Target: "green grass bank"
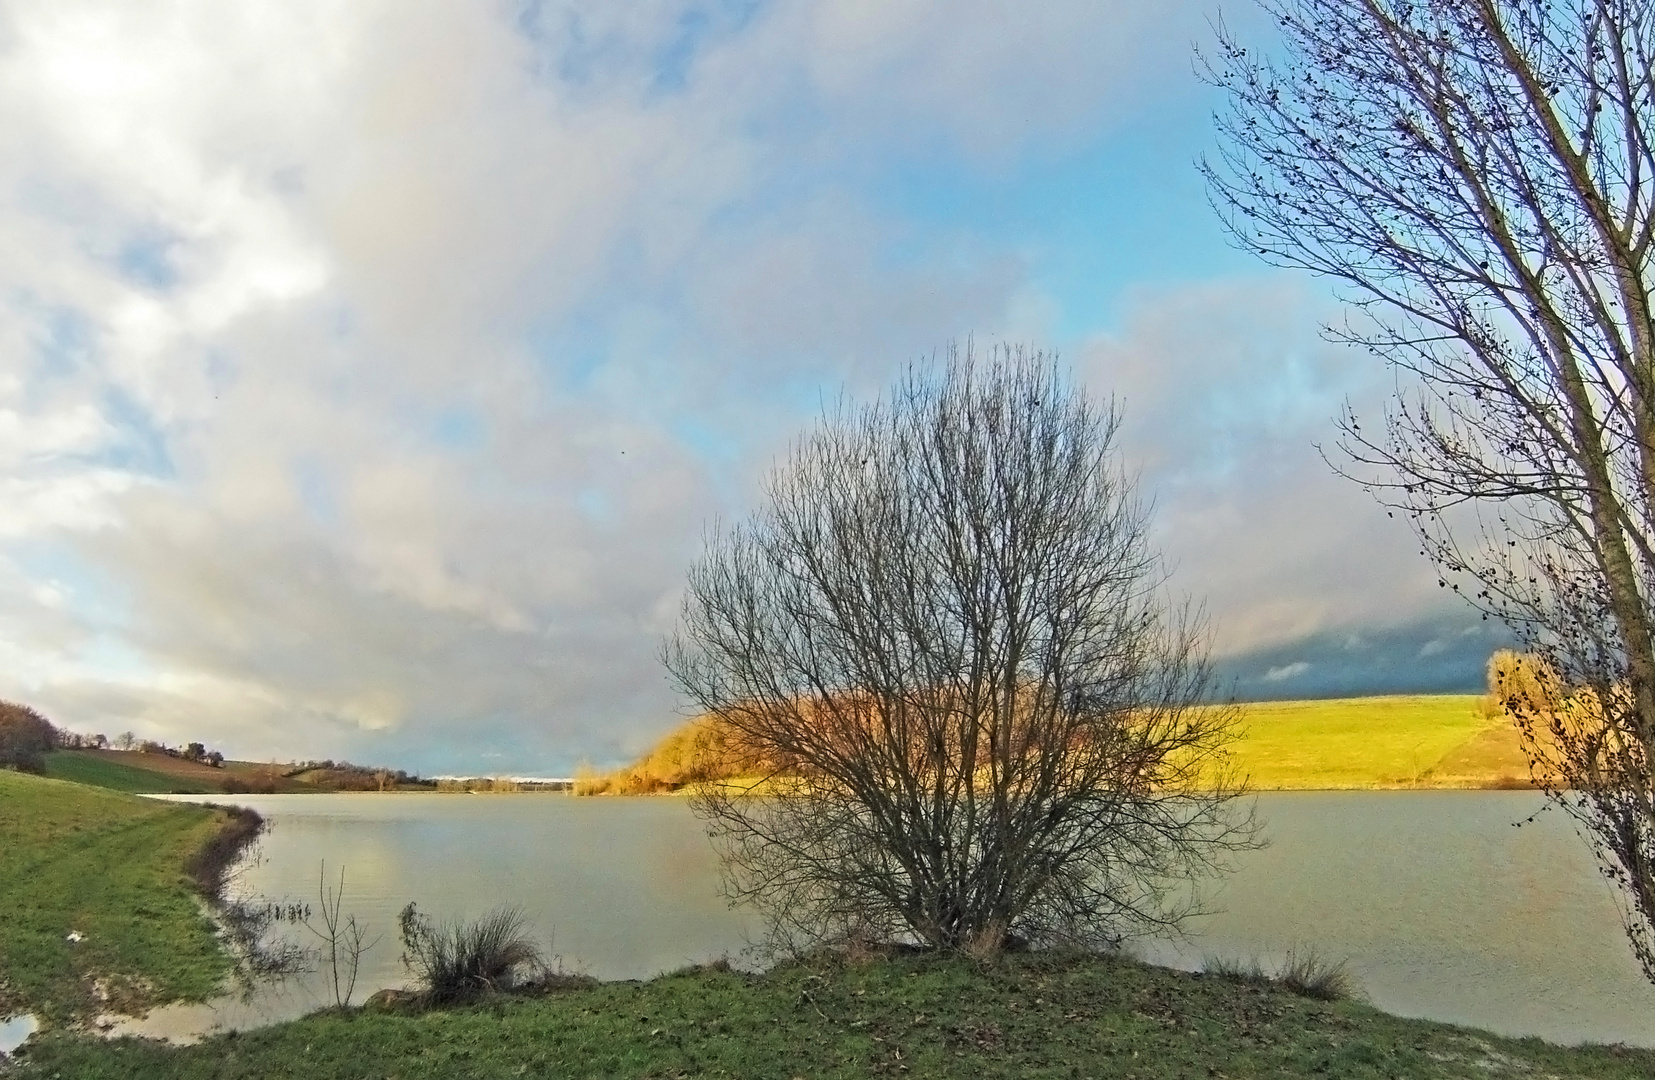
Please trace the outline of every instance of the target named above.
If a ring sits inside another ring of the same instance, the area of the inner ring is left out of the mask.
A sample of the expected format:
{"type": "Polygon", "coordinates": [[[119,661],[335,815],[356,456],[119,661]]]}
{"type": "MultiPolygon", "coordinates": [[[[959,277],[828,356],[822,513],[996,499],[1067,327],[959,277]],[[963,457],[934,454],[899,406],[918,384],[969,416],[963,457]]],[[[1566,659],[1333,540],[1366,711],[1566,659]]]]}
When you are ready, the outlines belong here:
{"type": "Polygon", "coordinates": [[[425,1080],[520,1076],[849,1078],[873,1076],[1027,1078],[1107,1077],[1164,1080],[1175,1078],[1474,1078],[1534,1076],[1615,1080],[1655,1076],[1655,1052],[1601,1047],[1567,1048],[1389,1016],[1357,1002],[1322,1002],[1294,995],[1277,986],[1156,969],[1118,958],[1021,955],[980,964],[963,959],[915,956],[786,965],[759,977],[702,968],[641,983],[603,984],[437,1012],[329,1012],[263,1030],[219,1037],[185,1049],[131,1040],[105,1043],[54,1034],[28,1049],[19,1073],[25,1078],[74,1077],[80,1080],[313,1080],[320,1077],[425,1080]]]}
{"type": "Polygon", "coordinates": [[[64,781],[0,770],[0,1016],[32,1011],[54,1026],[83,1021],[101,1012],[133,1012],[170,1000],[201,1000],[213,994],[233,966],[210,921],[202,912],[199,887],[189,871],[204,850],[225,843],[230,820],[223,811],[164,803],[64,781]]]}

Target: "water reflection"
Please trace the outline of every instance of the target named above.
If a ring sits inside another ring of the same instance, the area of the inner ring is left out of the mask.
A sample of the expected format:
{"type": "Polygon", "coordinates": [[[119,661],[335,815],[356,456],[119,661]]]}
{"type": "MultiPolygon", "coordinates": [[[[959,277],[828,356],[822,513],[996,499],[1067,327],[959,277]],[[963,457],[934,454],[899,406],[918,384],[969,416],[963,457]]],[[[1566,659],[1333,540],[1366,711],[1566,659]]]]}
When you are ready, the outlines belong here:
{"type": "MultiPolygon", "coordinates": [[[[1655,1045],[1655,991],[1643,980],[1622,938],[1613,897],[1566,821],[1553,812],[1520,829],[1512,827],[1540,807],[1538,796],[1524,792],[1271,793],[1258,799],[1272,846],[1243,856],[1238,871],[1213,897],[1221,911],[1192,923],[1188,940],[1141,943],[1137,951],[1157,962],[1195,968],[1206,955],[1276,964],[1289,948],[1311,947],[1326,958],[1346,958],[1371,1001],[1389,1011],[1567,1042],[1594,1041],[1655,1045]]],[[[396,912],[410,900],[437,918],[480,915],[501,902],[519,906],[537,937],[567,968],[606,979],[643,978],[693,962],[742,954],[758,924],[720,901],[713,852],[682,800],[519,795],[373,795],[238,796],[273,822],[256,860],[240,869],[234,894],[315,905],[320,863],[346,868],[345,911],[355,913],[384,939],[363,961],[357,1001],[380,988],[405,985],[395,933],[396,912]]],[[[332,1004],[318,974],[257,994],[253,1000],[168,1008],[122,1030],[175,1035],[215,1028],[246,1028],[332,1004]]]]}
{"type": "Polygon", "coordinates": [[[24,1043],[40,1026],[37,1020],[31,1013],[8,1017],[0,1017],[0,1062],[24,1043]]]}
{"type": "Polygon", "coordinates": [[[1516,828],[1544,805],[1533,792],[1421,792],[1277,793],[1258,799],[1271,845],[1246,856],[1239,870],[1213,898],[1222,911],[1199,921],[1192,941],[1148,943],[1141,951],[1153,961],[1194,969],[1205,955],[1258,960],[1272,970],[1290,948],[1312,946],[1322,957],[1345,958],[1370,1001],[1387,1011],[1563,1042],[1616,1042],[1655,1047],[1655,989],[1643,978],[1625,942],[1613,893],[1567,819],[1557,810],[1544,811],[1531,823],[1516,828]]]}
{"type": "MultiPolygon", "coordinates": [[[[307,904],[317,912],[319,876],[325,860],[330,879],[345,868],[342,913],[355,915],[381,941],[361,959],[356,1003],[380,989],[407,985],[396,930],[396,915],[410,900],[433,919],[474,918],[503,903],[517,907],[554,966],[604,979],[646,978],[693,963],[746,954],[758,924],[747,914],[731,911],[717,893],[717,865],[703,830],[679,799],[579,798],[550,794],[482,796],[409,794],[194,797],[251,806],[271,822],[252,857],[235,870],[228,893],[233,898],[264,902],[307,904]]],[[[178,1038],[210,1030],[240,1030],[333,1005],[331,982],[318,971],[257,992],[249,999],[228,996],[206,1005],[169,1006],[118,1024],[114,1032],[178,1038]]],[[[317,944],[303,927],[278,921],[275,932],[301,947],[317,944]]]]}

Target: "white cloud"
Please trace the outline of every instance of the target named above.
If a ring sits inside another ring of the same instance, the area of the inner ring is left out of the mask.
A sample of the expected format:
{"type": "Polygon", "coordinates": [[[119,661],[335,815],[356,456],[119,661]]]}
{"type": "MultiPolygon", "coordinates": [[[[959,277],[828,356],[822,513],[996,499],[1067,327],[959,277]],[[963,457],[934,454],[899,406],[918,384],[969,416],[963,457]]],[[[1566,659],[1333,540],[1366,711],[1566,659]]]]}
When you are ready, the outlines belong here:
{"type": "MultiPolygon", "coordinates": [[[[941,156],[957,169],[992,171],[1084,142],[1185,74],[1203,4],[1050,4],[1007,15],[998,5],[826,3],[735,12],[688,4],[62,1],[5,8],[0,19],[0,486],[0,696],[28,696],[76,727],[205,740],[257,755],[372,753],[413,763],[504,752],[535,768],[632,754],[671,722],[674,703],[654,656],[706,518],[752,499],[754,477],[828,390],[878,388],[898,365],[965,332],[1023,328],[1048,317],[1023,253],[950,227],[914,223],[869,193],[879,172],[941,156]]],[[[1265,468],[1263,484],[1236,495],[1231,460],[1207,447],[1192,467],[1169,436],[1135,443],[1168,491],[1162,517],[1188,575],[1247,626],[1282,634],[1360,601],[1359,582],[1336,583],[1331,562],[1300,576],[1258,513],[1313,560],[1366,525],[1327,526],[1298,493],[1309,466],[1272,457],[1267,430],[1222,412],[1243,379],[1194,395],[1189,384],[1262,359],[1284,396],[1247,404],[1307,432],[1302,396],[1324,390],[1322,360],[1274,368],[1269,333],[1243,319],[1235,341],[1191,318],[1299,301],[1244,292],[1146,301],[1121,338],[1087,346],[1084,370],[1125,390],[1133,420],[1178,428],[1181,398],[1200,402],[1199,436],[1265,468]],[[1258,564],[1232,584],[1207,547],[1258,564]],[[1264,332],[1263,355],[1236,351],[1264,332]]],[[[1342,510],[1356,501],[1312,485],[1342,510]]]]}
{"type": "Polygon", "coordinates": [[[1079,373],[1100,393],[1119,393],[1124,409],[1123,448],[1156,498],[1156,529],[1175,572],[1173,585],[1208,603],[1220,654],[1250,651],[1339,627],[1399,623],[1441,608],[1435,577],[1405,525],[1330,465],[1340,460],[1334,421],[1345,399],[1368,417],[1382,409],[1390,375],[1359,350],[1319,341],[1316,330],[1335,308],[1290,276],[1272,274],[1138,295],[1120,333],[1088,342],[1074,362],[1079,373]]]}

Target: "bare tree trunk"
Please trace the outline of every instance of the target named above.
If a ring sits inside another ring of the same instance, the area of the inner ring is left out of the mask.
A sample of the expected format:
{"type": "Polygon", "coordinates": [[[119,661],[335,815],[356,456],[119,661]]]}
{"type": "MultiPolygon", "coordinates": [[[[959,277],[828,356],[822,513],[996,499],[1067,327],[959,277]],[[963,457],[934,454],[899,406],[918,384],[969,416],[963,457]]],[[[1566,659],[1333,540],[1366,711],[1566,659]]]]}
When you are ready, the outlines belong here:
{"type": "Polygon", "coordinates": [[[1231,93],[1220,160],[1205,167],[1215,199],[1236,239],[1271,261],[1328,275],[1349,288],[1356,311],[1333,335],[1381,354],[1413,380],[1376,436],[1345,416],[1349,470],[1411,520],[1448,586],[1515,627],[1563,687],[1555,702],[1509,701],[1538,782],[1574,815],[1626,897],[1626,931],[1647,975],[1655,980],[1655,813],[1650,775],[1655,753],[1655,634],[1650,607],[1655,559],[1655,326],[1651,322],[1651,250],[1655,236],[1655,7],[1643,0],[1262,0],[1286,35],[1285,60],[1260,59],[1225,34],[1209,76],[1231,93]]]}

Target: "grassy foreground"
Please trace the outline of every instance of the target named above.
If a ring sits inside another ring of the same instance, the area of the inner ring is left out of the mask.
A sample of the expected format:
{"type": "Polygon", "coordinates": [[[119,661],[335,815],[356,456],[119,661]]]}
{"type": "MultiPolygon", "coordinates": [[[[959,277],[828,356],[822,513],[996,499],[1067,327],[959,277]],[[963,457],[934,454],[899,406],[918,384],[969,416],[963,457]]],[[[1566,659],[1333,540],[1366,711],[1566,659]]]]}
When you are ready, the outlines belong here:
{"type": "Polygon", "coordinates": [[[25,1053],[22,1077],[71,1076],[88,1080],[234,1080],[238,1078],[397,1078],[403,1080],[529,1076],[636,1077],[1113,1077],[1158,1080],[1201,1077],[1480,1078],[1507,1076],[1646,1078],[1655,1073],[1655,1052],[1614,1048],[1567,1048],[1388,1016],[1356,1002],[1326,1003],[1292,995],[1280,987],[1152,968],[1118,958],[1024,955],[980,965],[961,958],[902,956],[853,964],[842,961],[786,965],[760,977],[703,968],[640,983],[605,984],[439,1012],[329,1012],[259,1031],[221,1036],[187,1049],[130,1040],[106,1043],[59,1035],[46,1037],[25,1053]]]}
{"type": "Polygon", "coordinates": [[[104,1012],[129,1012],[172,999],[199,1000],[212,994],[233,965],[200,907],[199,896],[184,867],[221,832],[224,814],[207,808],[167,804],[67,782],[0,770],[0,1017],[28,1010],[60,1025],[104,1012]],[[66,940],[71,931],[84,937],[77,944],[66,940]]]}

